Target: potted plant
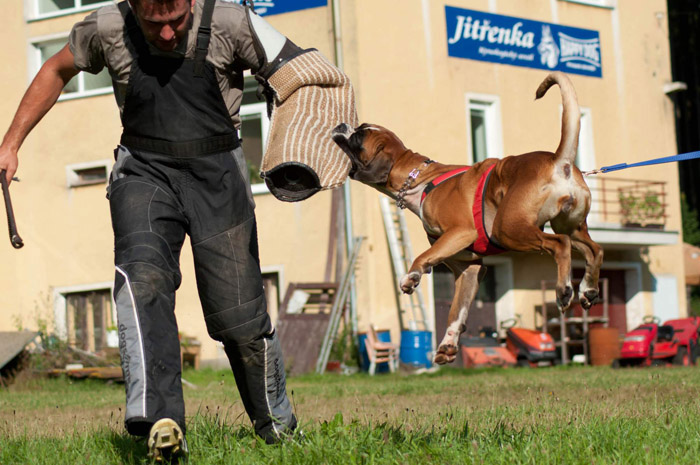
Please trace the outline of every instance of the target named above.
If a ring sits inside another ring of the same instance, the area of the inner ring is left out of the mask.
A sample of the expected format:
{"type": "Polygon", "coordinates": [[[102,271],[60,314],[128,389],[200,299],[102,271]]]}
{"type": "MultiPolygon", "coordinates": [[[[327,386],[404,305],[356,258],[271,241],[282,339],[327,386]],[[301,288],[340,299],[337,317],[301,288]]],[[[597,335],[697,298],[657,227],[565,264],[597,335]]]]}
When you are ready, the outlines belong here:
{"type": "Polygon", "coordinates": [[[644,215],[644,226],[648,228],[661,229],[663,228],[664,207],[656,193],[652,191],[647,191],[644,195],[643,207],[644,215]]]}
{"type": "Polygon", "coordinates": [[[619,191],[619,199],[621,222],[624,227],[641,227],[642,220],[640,208],[640,201],[633,191],[619,191]]]}
{"type": "Polygon", "coordinates": [[[624,227],[648,228],[663,229],[664,207],[657,193],[653,191],[639,192],[641,191],[620,191],[618,197],[620,208],[621,222],[624,227]]]}

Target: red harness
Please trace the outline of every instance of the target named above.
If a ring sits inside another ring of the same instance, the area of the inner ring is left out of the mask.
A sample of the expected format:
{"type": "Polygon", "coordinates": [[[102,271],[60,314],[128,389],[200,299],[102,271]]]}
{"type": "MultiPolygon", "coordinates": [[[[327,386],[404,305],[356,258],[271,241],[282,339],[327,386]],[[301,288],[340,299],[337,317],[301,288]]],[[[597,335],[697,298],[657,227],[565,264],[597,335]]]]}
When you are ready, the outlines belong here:
{"type": "MultiPolygon", "coordinates": [[[[481,176],[477,185],[472,211],[475,225],[478,235],[477,240],[466,249],[483,256],[499,254],[506,251],[493,241],[489,236],[485,228],[484,217],[484,194],[492,170],[495,166],[495,164],[489,167],[481,176]]],[[[472,168],[468,166],[456,169],[443,174],[436,178],[427,185],[422,194],[421,199],[422,204],[428,193],[438,185],[446,180],[463,173],[472,168]]],[[[428,234],[430,237],[437,238],[428,234]]]]}

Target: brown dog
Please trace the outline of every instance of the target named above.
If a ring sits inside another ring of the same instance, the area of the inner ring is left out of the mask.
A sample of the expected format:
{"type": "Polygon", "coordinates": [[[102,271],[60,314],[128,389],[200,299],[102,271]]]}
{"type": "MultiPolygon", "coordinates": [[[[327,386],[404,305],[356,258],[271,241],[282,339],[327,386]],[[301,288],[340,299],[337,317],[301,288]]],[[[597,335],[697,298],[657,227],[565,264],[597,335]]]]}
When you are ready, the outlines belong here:
{"type": "Polygon", "coordinates": [[[598,296],[598,280],[604,250],[589,237],[586,220],[590,207],[590,192],[574,162],[577,152],[580,123],[580,112],[573,86],[566,75],[556,72],[547,76],[537,89],[536,98],[541,98],[553,84],[560,85],[563,106],[561,141],[555,153],[541,151],[497,159],[487,159],[472,166],[442,165],[406,148],[395,134],[380,126],[364,124],[353,130],[348,124],[340,124],[332,132],[333,139],[349,157],[352,163],[351,178],[362,182],[394,198],[399,206],[408,208],[420,217],[432,246],[416,258],[407,274],[401,279],[400,286],[404,293],[412,293],[419,283],[422,275],[439,263],[445,263],[455,274],[456,290],[449,314],[447,331],[438,348],[434,362],[441,364],[452,362],[456,356],[459,336],[466,328],[467,313],[485,272],[482,256],[507,250],[527,252],[548,252],[557,262],[558,276],[556,288],[557,304],[562,312],[570,306],[573,295],[570,273],[572,246],[586,258],[585,275],[579,288],[581,305],[588,310],[598,296]],[[548,234],[542,231],[548,221],[555,234],[548,234]]]}

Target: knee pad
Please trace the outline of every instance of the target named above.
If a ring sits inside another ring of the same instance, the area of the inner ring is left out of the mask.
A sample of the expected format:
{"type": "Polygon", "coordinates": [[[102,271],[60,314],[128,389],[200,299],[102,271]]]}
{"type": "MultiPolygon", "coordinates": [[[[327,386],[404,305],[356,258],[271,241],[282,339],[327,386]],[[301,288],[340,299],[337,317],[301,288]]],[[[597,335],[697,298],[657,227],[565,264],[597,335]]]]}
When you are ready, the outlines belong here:
{"type": "MultiPolygon", "coordinates": [[[[128,278],[131,283],[136,283],[140,285],[134,287],[134,292],[149,294],[153,292],[162,292],[167,294],[176,290],[180,285],[182,279],[177,260],[173,256],[165,239],[154,233],[146,231],[131,234],[120,239],[117,243],[115,254],[115,264],[128,278]]],[[[117,273],[114,292],[116,296],[127,279],[123,274],[117,273]]],[[[149,300],[155,296],[144,295],[143,297],[149,300]]]]}
{"type": "Polygon", "coordinates": [[[226,346],[244,346],[261,340],[266,335],[272,333],[272,325],[266,309],[266,303],[264,293],[246,304],[237,306],[206,316],[205,321],[209,335],[215,340],[222,342],[226,346]]]}

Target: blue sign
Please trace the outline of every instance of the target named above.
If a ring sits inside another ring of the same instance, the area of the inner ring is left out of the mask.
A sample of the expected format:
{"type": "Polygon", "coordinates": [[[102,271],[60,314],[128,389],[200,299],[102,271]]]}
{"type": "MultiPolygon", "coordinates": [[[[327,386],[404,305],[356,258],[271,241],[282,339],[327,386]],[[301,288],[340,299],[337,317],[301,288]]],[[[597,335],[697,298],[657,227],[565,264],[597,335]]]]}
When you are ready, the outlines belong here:
{"type": "Polygon", "coordinates": [[[594,77],[602,77],[602,67],[599,31],[576,28],[506,16],[446,6],[445,8],[447,31],[448,56],[548,70],[554,70],[594,77]]]}
{"type": "MultiPolygon", "coordinates": [[[[261,16],[273,15],[306,9],[325,6],[327,5],[327,0],[269,0],[267,1],[259,0],[254,2],[255,12],[261,16]]],[[[223,0],[241,4],[243,0],[223,0]]]]}

